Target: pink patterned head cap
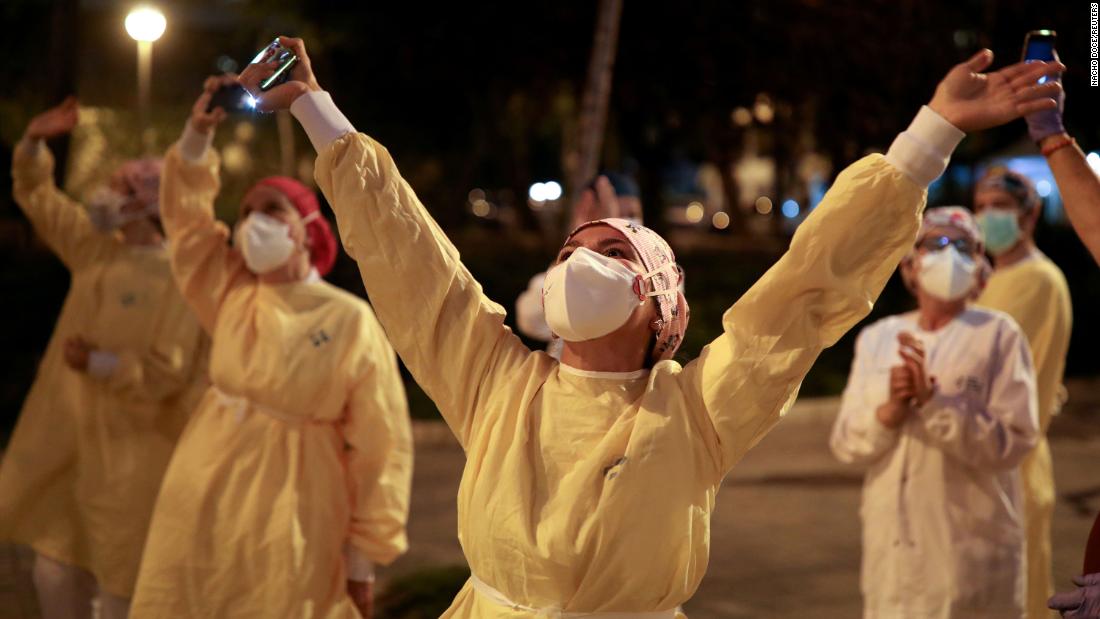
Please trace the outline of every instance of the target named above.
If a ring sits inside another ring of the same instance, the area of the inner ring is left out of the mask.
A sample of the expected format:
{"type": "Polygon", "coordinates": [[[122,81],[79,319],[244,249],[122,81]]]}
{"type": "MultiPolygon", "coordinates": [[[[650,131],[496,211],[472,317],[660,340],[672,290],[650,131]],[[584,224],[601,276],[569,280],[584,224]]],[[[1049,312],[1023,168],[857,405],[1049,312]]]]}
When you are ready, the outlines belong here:
{"type": "Polygon", "coordinates": [[[650,280],[653,292],[677,291],[675,295],[660,295],[655,297],[658,304],[660,326],[657,332],[652,357],[654,363],[671,358],[682,343],[690,317],[690,311],[684,294],[678,289],[684,274],[676,263],[675,256],[667,242],[653,230],[634,222],[618,218],[608,218],[584,223],[571,232],[566,239],[566,243],[581,230],[598,225],[605,225],[621,233],[628,241],[641,259],[643,266],[648,273],[658,271],[650,280]]]}
{"type": "Polygon", "coordinates": [[[137,201],[143,206],[149,208],[155,208],[159,201],[159,189],[162,164],[162,159],[156,158],[145,158],[125,161],[112,175],[121,181],[130,190],[137,201]]]}
{"type": "Polygon", "coordinates": [[[917,237],[918,241],[924,238],[931,229],[948,227],[956,229],[965,234],[971,240],[977,243],[982,243],[982,236],[973,214],[966,208],[959,206],[943,206],[926,209],[917,237]]]}

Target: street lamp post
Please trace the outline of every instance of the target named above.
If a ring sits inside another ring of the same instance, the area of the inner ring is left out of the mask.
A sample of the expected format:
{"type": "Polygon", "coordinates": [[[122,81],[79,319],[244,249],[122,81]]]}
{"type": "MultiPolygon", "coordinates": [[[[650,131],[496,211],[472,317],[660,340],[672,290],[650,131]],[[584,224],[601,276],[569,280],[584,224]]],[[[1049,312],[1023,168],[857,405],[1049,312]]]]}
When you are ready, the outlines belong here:
{"type": "Polygon", "coordinates": [[[137,43],[138,112],[143,146],[146,152],[152,150],[154,138],[149,122],[150,94],[153,42],[161,37],[166,27],[166,19],[160,11],[150,7],[140,7],[130,11],[125,20],[125,27],[128,33],[137,43]]]}

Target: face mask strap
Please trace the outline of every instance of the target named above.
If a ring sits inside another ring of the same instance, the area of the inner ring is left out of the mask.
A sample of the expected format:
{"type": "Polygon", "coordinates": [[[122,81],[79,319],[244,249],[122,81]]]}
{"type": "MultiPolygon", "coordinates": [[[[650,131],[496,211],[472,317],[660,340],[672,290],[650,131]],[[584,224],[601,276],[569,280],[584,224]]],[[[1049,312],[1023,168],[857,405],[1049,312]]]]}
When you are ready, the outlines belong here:
{"type": "Polygon", "coordinates": [[[657,275],[670,270],[678,274],[675,263],[668,263],[644,274],[636,275],[634,285],[634,291],[637,295],[640,303],[644,303],[647,298],[668,295],[674,295],[678,293],[678,289],[675,286],[669,290],[659,291],[652,290],[652,284],[646,284],[646,282],[651,282],[653,277],[657,275]],[[645,287],[650,289],[644,292],[645,287]]]}
{"type": "Polygon", "coordinates": [[[309,214],[301,219],[303,226],[322,216],[319,210],[318,211],[314,211],[309,214]]]}

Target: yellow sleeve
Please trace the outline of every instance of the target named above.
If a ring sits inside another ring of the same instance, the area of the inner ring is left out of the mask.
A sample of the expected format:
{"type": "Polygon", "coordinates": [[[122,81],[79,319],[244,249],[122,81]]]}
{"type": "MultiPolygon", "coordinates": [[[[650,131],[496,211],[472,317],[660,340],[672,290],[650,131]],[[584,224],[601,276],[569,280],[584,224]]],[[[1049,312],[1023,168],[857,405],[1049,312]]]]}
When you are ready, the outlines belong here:
{"type": "Polygon", "coordinates": [[[132,400],[161,401],[176,397],[198,378],[197,374],[204,365],[201,358],[207,348],[204,341],[205,335],[190,310],[178,295],[174,293],[169,295],[157,323],[154,340],[147,349],[139,351],[134,350],[112,351],[117,355],[118,363],[104,380],[111,389],[132,400]]]}
{"type": "Polygon", "coordinates": [[[374,564],[389,564],[408,549],[406,526],[409,508],[413,462],[413,446],[406,398],[394,353],[387,344],[381,327],[365,330],[369,339],[369,367],[350,395],[344,426],[349,487],[352,500],[352,513],[349,537],[350,544],[374,564]]]}
{"type": "Polygon", "coordinates": [[[185,299],[197,315],[200,323],[207,332],[212,332],[219,309],[228,292],[234,287],[252,280],[241,256],[229,246],[230,229],[214,217],[214,201],[220,188],[218,155],[213,149],[207,149],[199,161],[188,161],[181,154],[176,144],[167,153],[162,174],[160,194],[161,219],[168,239],[173,274],[185,299]]]}
{"type": "Polygon", "coordinates": [[[724,475],[779,419],[795,400],[800,383],[822,349],[831,345],[867,314],[900,260],[912,247],[925,201],[925,190],[880,155],[870,155],[844,169],[817,208],[800,225],[786,254],[723,316],[723,334],[705,348],[699,358],[686,366],[680,378],[712,421],[718,445],[720,475],[724,475]]]}
{"type": "Polygon", "coordinates": [[[23,139],[17,144],[13,157],[12,171],[14,199],[29,219],[38,234],[71,271],[96,260],[107,253],[116,244],[110,235],[99,233],[92,225],[83,207],[63,193],[55,184],[53,179],[55,160],[45,143],[23,139]]]}
{"type": "Polygon", "coordinates": [[[357,261],[369,298],[392,344],[413,375],[437,406],[464,447],[478,421],[476,414],[511,369],[519,368],[530,352],[504,323],[505,309],[489,300],[460,260],[459,254],[399,173],[387,150],[364,134],[348,133],[322,147],[316,163],[315,178],[336,214],[339,231],[347,253],[357,261]]]}
{"type": "Polygon", "coordinates": [[[1012,279],[1000,283],[994,294],[981,296],[977,303],[1006,313],[1013,318],[1027,338],[1034,363],[1039,393],[1039,415],[1040,427],[1044,435],[1061,403],[1060,389],[1072,320],[1067,285],[1052,265],[1038,265],[1037,268],[1017,268],[1004,275],[1012,279]]]}

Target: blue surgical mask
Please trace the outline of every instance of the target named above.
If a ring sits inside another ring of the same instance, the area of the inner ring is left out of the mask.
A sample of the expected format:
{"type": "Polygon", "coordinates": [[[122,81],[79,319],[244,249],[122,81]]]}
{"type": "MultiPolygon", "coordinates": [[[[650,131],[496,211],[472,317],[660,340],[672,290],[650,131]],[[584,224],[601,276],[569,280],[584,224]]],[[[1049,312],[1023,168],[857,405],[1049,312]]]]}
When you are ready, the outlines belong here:
{"type": "Polygon", "coordinates": [[[1016,245],[1021,237],[1021,231],[1019,226],[1018,215],[1016,211],[996,208],[989,208],[976,215],[976,220],[981,231],[986,249],[994,256],[1002,254],[1016,245]]]}

